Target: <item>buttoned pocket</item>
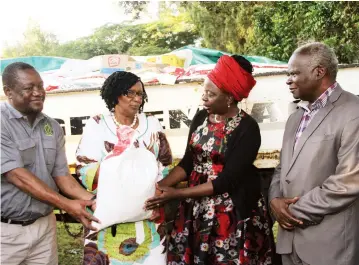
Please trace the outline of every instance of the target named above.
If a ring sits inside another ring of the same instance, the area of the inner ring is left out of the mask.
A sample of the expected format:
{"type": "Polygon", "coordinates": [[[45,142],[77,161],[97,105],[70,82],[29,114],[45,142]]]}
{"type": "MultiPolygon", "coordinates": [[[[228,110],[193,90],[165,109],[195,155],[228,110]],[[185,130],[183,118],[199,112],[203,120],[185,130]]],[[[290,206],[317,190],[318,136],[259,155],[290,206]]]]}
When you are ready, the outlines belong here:
{"type": "Polygon", "coordinates": [[[16,141],[17,146],[20,152],[23,162],[24,166],[29,166],[34,164],[36,159],[36,145],[34,140],[32,139],[27,139],[25,140],[20,140],[16,141]]]}
{"type": "Polygon", "coordinates": [[[45,157],[46,164],[48,169],[49,173],[51,173],[54,166],[55,161],[56,157],[56,144],[55,140],[49,139],[43,139],[43,145],[45,157]]]}
{"type": "Polygon", "coordinates": [[[309,139],[310,142],[316,142],[329,141],[334,139],[335,138],[335,134],[327,134],[323,135],[319,135],[311,136],[309,139]]]}

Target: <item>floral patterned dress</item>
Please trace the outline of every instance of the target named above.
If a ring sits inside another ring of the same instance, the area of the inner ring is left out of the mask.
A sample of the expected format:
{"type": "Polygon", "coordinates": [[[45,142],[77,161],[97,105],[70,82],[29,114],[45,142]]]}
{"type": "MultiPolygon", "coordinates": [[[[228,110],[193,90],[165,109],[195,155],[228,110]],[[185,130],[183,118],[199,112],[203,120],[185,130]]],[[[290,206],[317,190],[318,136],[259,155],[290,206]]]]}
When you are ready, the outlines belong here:
{"type": "MultiPolygon", "coordinates": [[[[155,264],[160,265],[166,264],[166,258],[163,252],[164,249],[162,244],[165,233],[163,225],[146,220],[141,222],[120,224],[104,229],[92,234],[89,233],[89,230],[85,229],[84,256],[83,265],[134,265],[138,264],[147,265],[155,264]]],[[[99,115],[90,119],[85,126],[81,141],[77,150],[76,155],[78,163],[77,172],[84,186],[90,191],[96,194],[97,190],[97,186],[93,184],[96,173],[102,162],[106,158],[117,154],[118,143],[125,143],[128,136],[124,135],[127,131],[115,126],[112,115],[99,115]]],[[[159,168],[159,172],[158,180],[167,175],[168,171],[167,166],[171,164],[172,160],[170,148],[159,122],[155,117],[151,116],[147,117],[144,113],[138,115],[139,125],[135,130],[136,140],[133,144],[138,148],[145,148],[154,153],[158,163],[159,168]]],[[[109,176],[99,176],[100,178],[109,176]]]]}
{"type": "MultiPolygon", "coordinates": [[[[187,199],[180,204],[172,233],[169,238],[167,261],[167,265],[190,265],[194,264],[209,265],[241,264],[250,265],[271,265],[273,252],[270,226],[266,208],[263,199],[258,200],[258,209],[253,209],[251,217],[244,220],[238,220],[235,213],[235,207],[228,193],[196,199],[187,199]]],[[[226,135],[230,134],[239,124],[244,114],[243,112],[225,122],[213,123],[207,118],[202,125],[197,128],[191,136],[190,145],[193,155],[194,167],[189,179],[189,187],[195,186],[216,178],[223,168],[224,164],[224,154],[226,150],[226,135]]]]}

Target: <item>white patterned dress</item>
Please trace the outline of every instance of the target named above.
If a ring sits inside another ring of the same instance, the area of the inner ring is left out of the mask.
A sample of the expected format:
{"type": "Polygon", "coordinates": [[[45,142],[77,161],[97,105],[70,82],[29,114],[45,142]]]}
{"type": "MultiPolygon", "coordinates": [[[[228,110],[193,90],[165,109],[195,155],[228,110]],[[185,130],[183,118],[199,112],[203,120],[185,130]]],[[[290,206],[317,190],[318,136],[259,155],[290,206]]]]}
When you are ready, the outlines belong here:
{"type": "MultiPolygon", "coordinates": [[[[159,231],[164,227],[160,224],[146,220],[142,222],[121,224],[116,225],[116,232],[114,237],[113,234],[114,228],[106,228],[94,234],[90,234],[85,230],[85,239],[84,260],[83,264],[90,265],[130,265],[134,264],[149,265],[155,264],[158,265],[165,264],[165,256],[161,242],[164,234],[159,231]],[[141,233],[141,240],[136,238],[141,233]]],[[[117,135],[121,135],[113,120],[112,114],[98,115],[88,120],[83,133],[82,138],[76,153],[77,163],[77,173],[83,184],[87,189],[95,194],[97,187],[93,184],[96,173],[105,157],[112,152],[119,139],[117,135]]],[[[152,152],[157,159],[160,173],[159,179],[168,174],[168,168],[165,166],[171,165],[172,159],[170,148],[159,121],[154,116],[147,116],[143,113],[138,115],[139,125],[135,130],[136,140],[133,144],[138,148],[146,148],[152,152]]]]}

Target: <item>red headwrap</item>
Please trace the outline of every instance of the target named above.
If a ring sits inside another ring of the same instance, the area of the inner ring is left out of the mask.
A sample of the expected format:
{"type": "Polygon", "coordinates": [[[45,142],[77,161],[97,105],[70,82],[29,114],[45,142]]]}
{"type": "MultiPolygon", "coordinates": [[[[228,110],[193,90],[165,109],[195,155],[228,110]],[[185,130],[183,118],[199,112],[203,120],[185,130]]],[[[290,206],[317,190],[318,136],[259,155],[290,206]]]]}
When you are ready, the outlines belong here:
{"type": "Polygon", "coordinates": [[[214,69],[208,74],[208,78],[220,89],[225,91],[229,93],[233,96],[235,100],[240,101],[244,98],[247,98],[251,89],[255,86],[256,82],[251,74],[244,70],[238,63],[235,59],[227,55],[222,55],[218,61],[214,69]]]}

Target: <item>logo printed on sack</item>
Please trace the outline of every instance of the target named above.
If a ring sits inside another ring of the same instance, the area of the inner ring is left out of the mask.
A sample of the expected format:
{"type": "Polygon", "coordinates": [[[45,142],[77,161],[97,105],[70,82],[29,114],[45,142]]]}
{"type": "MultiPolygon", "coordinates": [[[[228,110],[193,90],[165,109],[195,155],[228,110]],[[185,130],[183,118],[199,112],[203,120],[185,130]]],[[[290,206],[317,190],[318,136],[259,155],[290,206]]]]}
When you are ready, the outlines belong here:
{"type": "Polygon", "coordinates": [[[53,134],[53,130],[52,126],[48,123],[47,122],[44,126],[44,129],[45,135],[50,136],[54,135],[53,134]]]}

